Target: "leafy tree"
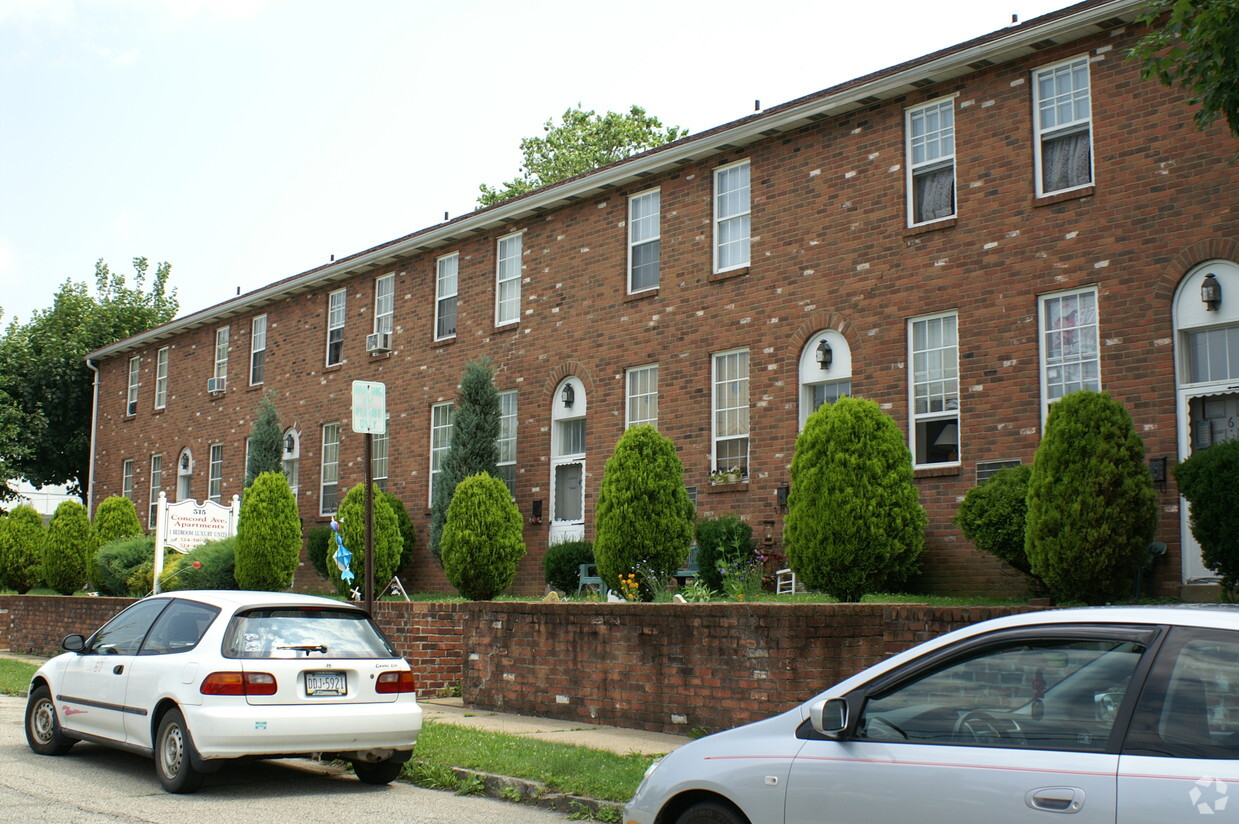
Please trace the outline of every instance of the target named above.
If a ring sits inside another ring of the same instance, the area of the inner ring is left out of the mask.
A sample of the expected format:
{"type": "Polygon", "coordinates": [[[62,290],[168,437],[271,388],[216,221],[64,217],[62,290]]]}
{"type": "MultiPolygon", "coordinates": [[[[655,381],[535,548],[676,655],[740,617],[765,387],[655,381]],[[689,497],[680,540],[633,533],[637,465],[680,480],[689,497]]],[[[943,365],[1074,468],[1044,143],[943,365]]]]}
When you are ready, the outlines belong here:
{"type": "Polygon", "coordinates": [[[651,599],[650,582],[664,580],[681,567],[687,559],[693,538],[695,510],[684,486],[682,464],[672,441],[651,425],[638,425],[625,430],[606,463],[597,501],[596,516],[595,556],[599,575],[611,589],[619,589],[619,575],[637,572],[643,598],[651,599]]]}
{"type": "Polygon", "coordinates": [[[480,472],[461,481],[452,500],[442,535],[442,560],[445,575],[462,596],[472,600],[491,600],[511,584],[520,558],[525,554],[522,518],[503,479],[480,472]]]}
{"type": "Polygon", "coordinates": [[[43,578],[47,586],[64,595],[72,594],[82,587],[86,581],[90,563],[97,547],[97,538],[85,507],[76,501],[66,500],[59,505],[52,517],[44,537],[43,552],[43,578]]]}
{"type": "Polygon", "coordinates": [[[493,368],[488,360],[468,363],[462,376],[458,397],[455,405],[451,441],[442,461],[441,470],[435,482],[431,516],[430,547],[433,555],[440,559],[440,538],[452,497],[458,484],[466,477],[481,472],[496,475],[501,412],[498,394],[493,381],[493,368]]]}
{"type": "Polygon", "coordinates": [[[592,542],[582,541],[567,541],[549,545],[543,557],[543,569],[546,582],[552,588],[566,594],[576,593],[580,579],[580,565],[595,562],[592,542]]]}
{"type": "Polygon", "coordinates": [[[275,591],[285,591],[290,587],[298,564],[302,543],[301,525],[296,500],[282,471],[267,471],[257,476],[242,500],[236,537],[234,577],[241,589],[275,591]]]}
{"type": "Polygon", "coordinates": [[[120,537],[103,544],[95,554],[90,567],[90,579],[101,595],[120,597],[142,597],[150,588],[130,592],[128,581],[140,567],[148,564],[153,570],[154,546],[154,536],[140,536],[134,537],[120,537]]]}
{"type": "Polygon", "coordinates": [[[1044,588],[1044,584],[1033,574],[1025,549],[1025,532],[1027,509],[1027,491],[1032,469],[1030,465],[1023,464],[1003,469],[981,484],[968,491],[953,520],[965,537],[979,550],[992,554],[1012,567],[1033,578],[1038,588],[1044,588]]]}
{"type": "Polygon", "coordinates": [[[718,567],[719,560],[727,563],[750,562],[753,558],[756,547],[752,538],[752,527],[732,513],[718,518],[706,519],[698,523],[696,529],[698,552],[699,579],[712,590],[723,590],[723,576],[718,567]]]}
{"type": "Polygon", "coordinates": [[[249,446],[246,471],[245,486],[248,489],[259,475],[265,472],[283,472],[283,436],[274,402],[274,393],[268,391],[260,402],[257,416],[252,426],[248,442],[249,446]]]}
{"type": "Polygon", "coordinates": [[[844,397],[813,412],[796,442],[784,535],[789,564],[806,587],[826,592],[842,601],[858,601],[865,594],[905,580],[918,569],[927,518],[914,484],[911,457],[898,426],[871,400],[844,397]]]}
{"type": "Polygon", "coordinates": [[[627,113],[607,112],[603,117],[578,107],[565,110],[561,124],[549,119],[543,126],[545,135],[521,139],[520,147],[523,158],[520,176],[494,189],[482,183],[478,202],[480,206],[491,206],[543,186],[587,172],[683,137],[688,130],[678,127],[664,127],[658,118],[648,115],[643,108],[633,105],[627,113]]]}
{"type": "MultiPolygon", "coordinates": [[[[373,486],[373,536],[375,589],[379,589],[395,574],[402,550],[400,533],[397,518],[386,498],[373,486]]],[[[352,586],[364,591],[365,571],[365,484],[356,484],[346,495],[339,507],[336,518],[339,524],[344,545],[352,554],[350,569],[355,575],[352,586]]],[[[337,548],[334,538],[328,545],[326,565],[329,578],[340,595],[350,595],[350,585],[344,582],[334,558],[337,548]]]]}
{"type": "Polygon", "coordinates": [[[408,511],[399,497],[385,490],[380,490],[379,494],[385,499],[395,515],[402,544],[402,549],[397,569],[404,568],[413,561],[416,538],[416,530],[408,511]]]}
{"type": "Polygon", "coordinates": [[[1198,451],[1173,469],[1180,492],[1190,505],[1189,523],[1193,535],[1200,544],[1205,565],[1222,576],[1222,583],[1232,601],[1239,584],[1239,485],[1235,482],[1239,475],[1239,440],[1233,440],[1198,451]]]}
{"type": "Polygon", "coordinates": [[[41,580],[43,563],[42,558],[45,528],[42,516],[31,506],[21,505],[14,508],[6,517],[0,518],[0,587],[12,589],[19,593],[24,593],[35,587],[41,580]]]}
{"type": "Polygon", "coordinates": [[[1043,437],[1035,455],[1028,490],[1026,552],[1033,572],[1044,580],[1057,600],[1100,604],[1112,599],[1130,586],[1135,571],[1147,561],[1149,546],[1157,524],[1157,506],[1151,476],[1146,467],[1144,446],[1125,408],[1106,393],[1078,390],[1051,404],[1043,437]]]}
{"type": "MultiPolygon", "coordinates": [[[[19,464],[30,455],[31,449],[28,425],[22,410],[17,401],[4,390],[0,388],[0,503],[17,498],[17,492],[8,485],[7,481],[20,475],[19,464]]],[[[4,346],[0,340],[0,349],[4,346]]]]}
{"type": "Polygon", "coordinates": [[[135,287],[128,287],[124,276],[112,273],[101,258],[95,265],[96,295],[91,297],[85,284],[67,281],[58,290],[49,309],[36,311],[27,324],[10,323],[0,341],[0,395],[12,399],[9,407],[0,396],[0,447],[6,478],[23,477],[36,486],[64,484],[74,493],[84,497],[82,485],[88,474],[93,377],[84,359],[89,352],[171,320],[179,309],[175,291],[166,292],[171,267],[166,262],[158,265],[149,290],[144,291],[148,267],[147,258],[134,258],[135,287]],[[27,448],[16,450],[4,436],[13,406],[20,411],[21,437],[27,448]]]}
{"type": "Polygon", "coordinates": [[[1188,104],[1201,106],[1194,116],[1197,129],[1204,131],[1220,116],[1224,118],[1232,135],[1239,138],[1239,0],[1154,0],[1140,22],[1154,26],[1131,51],[1131,55],[1142,62],[1142,74],[1167,86],[1179,86],[1188,93],[1188,104]]]}
{"type": "Polygon", "coordinates": [[[96,509],[94,525],[100,545],[122,538],[141,536],[143,532],[133,501],[123,496],[115,495],[103,500],[96,509]]]}

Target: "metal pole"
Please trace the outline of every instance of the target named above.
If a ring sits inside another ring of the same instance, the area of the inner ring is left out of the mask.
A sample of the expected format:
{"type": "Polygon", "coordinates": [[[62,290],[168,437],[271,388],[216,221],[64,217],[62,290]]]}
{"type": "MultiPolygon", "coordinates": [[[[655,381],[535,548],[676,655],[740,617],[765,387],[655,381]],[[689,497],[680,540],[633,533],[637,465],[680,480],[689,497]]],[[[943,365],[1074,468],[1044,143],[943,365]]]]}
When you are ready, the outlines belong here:
{"type": "Polygon", "coordinates": [[[366,433],[364,437],[365,489],[365,592],[365,607],[368,612],[373,612],[374,582],[373,499],[372,454],[372,433],[366,433]]]}

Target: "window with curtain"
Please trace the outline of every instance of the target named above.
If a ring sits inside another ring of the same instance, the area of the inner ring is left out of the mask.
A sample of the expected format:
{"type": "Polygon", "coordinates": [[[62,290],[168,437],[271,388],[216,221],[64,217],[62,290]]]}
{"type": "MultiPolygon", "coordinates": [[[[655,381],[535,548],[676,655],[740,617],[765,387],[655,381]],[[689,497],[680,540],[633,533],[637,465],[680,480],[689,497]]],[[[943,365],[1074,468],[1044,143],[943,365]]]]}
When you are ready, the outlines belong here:
{"type": "Polygon", "coordinates": [[[955,216],[954,98],[932,102],[909,110],[906,115],[907,163],[910,184],[909,225],[915,225],[955,216]]]}
{"type": "Polygon", "coordinates": [[[1091,144],[1091,97],[1088,57],[1080,57],[1066,62],[1034,71],[1033,85],[1038,171],[1038,196],[1090,185],[1093,180],[1091,144]]]}

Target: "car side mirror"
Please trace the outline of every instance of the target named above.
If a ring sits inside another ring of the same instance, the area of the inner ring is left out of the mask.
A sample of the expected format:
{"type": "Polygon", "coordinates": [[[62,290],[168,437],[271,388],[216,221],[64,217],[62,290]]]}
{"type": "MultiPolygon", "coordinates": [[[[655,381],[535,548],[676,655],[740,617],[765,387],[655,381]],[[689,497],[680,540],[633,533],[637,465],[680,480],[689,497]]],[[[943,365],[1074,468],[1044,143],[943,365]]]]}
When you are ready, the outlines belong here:
{"type": "Polygon", "coordinates": [[[809,712],[811,725],[817,733],[825,737],[833,739],[841,737],[848,725],[849,715],[847,701],[842,698],[832,698],[816,702],[810,706],[809,712]]]}
{"type": "Polygon", "coordinates": [[[75,652],[80,653],[85,650],[86,645],[84,636],[80,634],[70,634],[63,639],[61,643],[61,648],[68,652],[75,652]]]}

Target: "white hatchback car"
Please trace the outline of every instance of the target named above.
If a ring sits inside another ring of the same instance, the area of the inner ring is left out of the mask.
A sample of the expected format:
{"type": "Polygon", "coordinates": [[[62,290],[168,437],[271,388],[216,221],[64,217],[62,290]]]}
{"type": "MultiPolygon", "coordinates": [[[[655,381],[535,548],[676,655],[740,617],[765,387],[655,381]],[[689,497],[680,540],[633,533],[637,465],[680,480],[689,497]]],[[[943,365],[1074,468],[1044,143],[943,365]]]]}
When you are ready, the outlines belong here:
{"type": "Polygon", "coordinates": [[[123,611],[88,638],[70,634],[61,645],[67,652],[48,661],[32,676],[25,722],[28,743],[37,754],[65,754],[78,741],[89,741],[154,757],[157,775],[166,790],[176,793],[192,792],[228,758],[312,757],[350,759],[360,781],[382,785],[395,779],[410,756],[423,721],[410,668],[364,610],[349,604],[313,596],[251,591],[184,591],[144,598],[123,611]]]}
{"type": "Polygon", "coordinates": [[[1040,612],[997,619],[956,631],[890,658],[781,715],[688,743],[651,768],[625,811],[626,824],[890,824],[992,824],[996,822],[1158,824],[1239,817],[1239,798],[1229,799],[1229,789],[1239,789],[1239,609],[1226,605],[1167,607],[1114,607],[1040,612]]]}

